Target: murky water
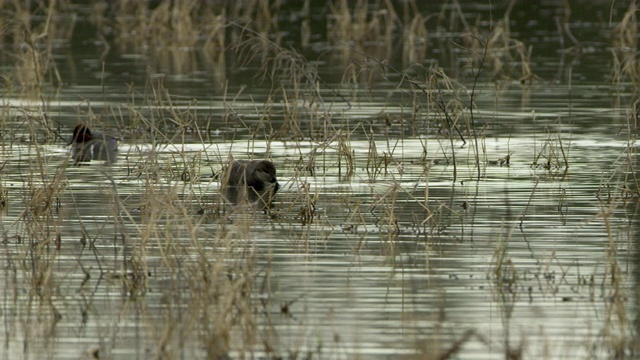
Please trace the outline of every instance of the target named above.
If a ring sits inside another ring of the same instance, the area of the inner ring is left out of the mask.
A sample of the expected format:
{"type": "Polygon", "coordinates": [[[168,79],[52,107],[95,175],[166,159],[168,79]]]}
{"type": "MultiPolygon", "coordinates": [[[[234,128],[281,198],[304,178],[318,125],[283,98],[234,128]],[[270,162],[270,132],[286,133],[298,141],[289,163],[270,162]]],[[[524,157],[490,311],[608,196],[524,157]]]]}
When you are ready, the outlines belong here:
{"type": "MultiPolygon", "coordinates": [[[[637,35],[623,44],[616,42],[617,26],[626,22],[627,5],[600,1],[571,3],[571,12],[554,2],[496,2],[490,7],[467,1],[391,9],[368,3],[365,17],[344,21],[342,3],[276,6],[226,5],[225,32],[216,46],[211,13],[221,14],[221,5],[204,5],[192,19],[197,34],[188,35],[189,24],[175,22],[165,34],[163,3],[127,7],[122,4],[59,5],[51,19],[48,38],[40,37],[47,8],[31,9],[30,41],[6,28],[2,69],[7,74],[1,126],[1,281],[2,359],[81,358],[119,359],[244,358],[416,359],[633,358],[637,352],[637,181],[636,177],[637,83],[625,52],[637,52],[637,35]],[[226,212],[219,195],[221,170],[230,158],[270,158],[277,166],[281,189],[270,213],[226,212]],[[123,135],[117,164],[73,166],[67,145],[74,125],[82,121],[96,129],[115,128],[123,135]],[[466,33],[491,42],[481,75],[474,81],[481,52],[466,33]],[[23,53],[37,55],[46,70],[35,80],[23,53]],[[71,39],[63,30],[74,26],[71,39]],[[386,37],[386,21],[393,25],[386,37]]],[[[15,5],[5,5],[7,13],[23,14],[15,5]]]]}

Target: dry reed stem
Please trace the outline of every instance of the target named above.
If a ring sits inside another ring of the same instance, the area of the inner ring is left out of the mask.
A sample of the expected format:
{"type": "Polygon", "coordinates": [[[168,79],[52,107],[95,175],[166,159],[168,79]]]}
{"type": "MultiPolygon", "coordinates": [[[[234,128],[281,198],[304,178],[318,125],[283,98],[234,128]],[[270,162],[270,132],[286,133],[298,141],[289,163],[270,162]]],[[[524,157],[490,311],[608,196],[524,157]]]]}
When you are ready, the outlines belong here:
{"type": "Polygon", "coordinates": [[[638,27],[636,2],[632,1],[619,24],[612,30],[613,46],[611,50],[613,58],[614,64],[612,68],[612,83],[620,83],[626,80],[637,84],[640,80],[640,71],[636,54],[638,47],[638,27]]]}

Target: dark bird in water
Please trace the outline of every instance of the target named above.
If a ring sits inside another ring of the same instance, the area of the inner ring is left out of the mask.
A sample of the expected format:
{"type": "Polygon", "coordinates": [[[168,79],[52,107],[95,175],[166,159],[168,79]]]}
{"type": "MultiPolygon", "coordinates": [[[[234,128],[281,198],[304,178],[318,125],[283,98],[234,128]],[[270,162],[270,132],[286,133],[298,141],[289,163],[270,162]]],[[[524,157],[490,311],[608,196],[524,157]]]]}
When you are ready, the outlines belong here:
{"type": "Polygon", "coordinates": [[[93,132],[84,124],[79,124],[73,129],[72,139],[67,143],[72,146],[72,156],[75,164],[86,162],[93,160],[100,160],[110,164],[114,163],[116,160],[118,144],[120,138],[118,135],[110,133],[93,132]]]}
{"type": "Polygon", "coordinates": [[[276,169],[273,163],[267,160],[234,160],[227,172],[226,180],[226,190],[225,195],[227,200],[235,205],[247,204],[254,208],[260,209],[264,209],[269,207],[276,193],[279,189],[279,185],[276,178],[276,169]]]}

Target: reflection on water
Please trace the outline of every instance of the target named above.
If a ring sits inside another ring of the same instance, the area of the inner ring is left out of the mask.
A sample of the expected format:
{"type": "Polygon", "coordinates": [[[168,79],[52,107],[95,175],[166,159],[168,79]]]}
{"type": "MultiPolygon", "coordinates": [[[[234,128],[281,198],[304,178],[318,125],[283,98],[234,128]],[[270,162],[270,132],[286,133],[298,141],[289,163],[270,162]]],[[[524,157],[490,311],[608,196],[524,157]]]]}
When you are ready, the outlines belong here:
{"type": "MultiPolygon", "coordinates": [[[[395,59],[393,33],[360,33],[361,18],[344,23],[346,4],[309,9],[282,8],[281,39],[252,33],[272,34],[267,21],[243,33],[238,25],[227,23],[232,38],[176,35],[183,42],[182,56],[164,39],[122,39],[119,48],[103,49],[106,43],[140,31],[144,18],[117,29],[114,5],[75,6],[78,11],[115,22],[67,40],[79,52],[58,65],[59,77],[68,83],[54,92],[55,80],[42,87],[43,98],[8,92],[2,124],[0,206],[2,225],[2,352],[7,359],[72,358],[333,358],[623,358],[635,355],[635,222],[638,191],[635,175],[635,114],[633,82],[603,83],[610,70],[595,68],[587,60],[611,55],[603,25],[576,7],[566,28],[546,25],[549,16],[565,11],[555,5],[516,4],[511,10],[512,32],[506,48],[496,45],[482,75],[475,81],[472,66],[452,43],[473,26],[456,26],[478,16],[478,35],[487,30],[488,9],[463,1],[411,9],[425,15],[413,22],[415,47],[402,40],[403,55],[395,59]],[[270,158],[276,164],[281,188],[271,213],[234,211],[218,195],[223,165],[231,158],[270,158]],[[116,128],[125,134],[117,163],[110,167],[97,162],[75,166],[64,143],[79,120],[100,128],[116,128]],[[497,49],[514,51],[532,43],[531,65],[535,76],[513,66],[520,58],[502,65],[497,49]],[[568,33],[584,42],[581,53],[539,39],[570,39],[568,33]],[[333,10],[328,35],[314,35],[323,14],[333,10]],[[388,64],[413,76],[406,78],[364,55],[387,57],[388,64]],[[298,32],[307,27],[309,47],[294,51],[298,32]],[[79,45],[97,39],[100,52],[94,53],[79,45]],[[242,43],[217,54],[228,40],[242,43]],[[78,76],[76,66],[95,77],[78,76]],[[473,87],[474,112],[468,111],[473,87]],[[208,46],[196,52],[198,41],[208,46]]],[[[408,25],[386,8],[371,12],[367,29],[386,29],[384,23],[408,25]]],[[[149,11],[137,4],[129,13],[154,16],[153,30],[170,37],[161,26],[163,3],[149,11]]],[[[591,1],[584,7],[620,18],[627,9],[591,1]]],[[[193,27],[213,24],[212,6],[193,27]]],[[[43,51],[33,40],[23,39],[26,51],[43,51]]],[[[494,15],[507,11],[501,4],[492,9],[494,15]]],[[[228,5],[240,17],[242,9],[228,5]]]]}

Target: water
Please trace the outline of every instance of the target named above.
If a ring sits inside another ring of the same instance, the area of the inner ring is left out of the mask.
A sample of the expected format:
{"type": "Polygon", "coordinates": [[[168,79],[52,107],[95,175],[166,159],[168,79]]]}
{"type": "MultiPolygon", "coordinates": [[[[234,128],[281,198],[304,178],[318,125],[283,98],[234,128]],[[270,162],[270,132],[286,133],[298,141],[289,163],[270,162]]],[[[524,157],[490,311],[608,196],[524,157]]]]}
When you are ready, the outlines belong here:
{"type": "MultiPolygon", "coordinates": [[[[299,4],[284,4],[278,13],[277,27],[268,28],[257,9],[251,24],[274,44],[244,37],[239,22],[247,8],[228,6],[224,47],[204,47],[204,27],[192,47],[176,28],[160,37],[135,38],[135,16],[125,23],[132,27],[123,39],[116,7],[97,3],[60,7],[55,29],[76,28],[71,40],[50,28],[52,54],[40,98],[23,76],[10,76],[3,103],[1,156],[2,234],[2,359],[79,358],[141,359],[154,358],[320,358],[343,359],[448,358],[471,359],[528,358],[633,358],[636,352],[636,227],[638,187],[635,177],[636,85],[630,75],[613,82],[611,28],[621,20],[627,5],[593,1],[573,4],[567,30],[555,26],[565,13],[555,2],[513,3],[508,48],[494,47],[475,86],[473,119],[468,107],[476,69],[467,63],[473,51],[452,44],[463,44],[464,22],[476,24],[485,37],[490,23],[497,29],[509,3],[498,2],[491,7],[465,1],[417,7],[426,18],[428,46],[406,47],[395,21],[395,37],[350,38],[345,29],[328,35],[327,18],[340,24],[329,6],[312,4],[309,17],[299,4]],[[221,212],[219,174],[229,158],[270,158],[277,166],[281,190],[270,214],[221,212]],[[72,166],[66,141],[79,120],[98,128],[117,128],[124,136],[117,164],[72,166]],[[524,73],[516,42],[530,46],[533,77],[521,83],[524,73]],[[87,16],[102,9],[109,22],[98,29],[87,16]],[[312,29],[308,46],[304,46],[303,20],[312,29]],[[404,80],[397,71],[407,71],[413,78],[404,80]],[[388,68],[362,54],[386,61],[388,68]],[[450,81],[434,68],[440,65],[450,81]],[[509,66],[496,67],[498,58],[509,66]]],[[[25,64],[4,54],[2,71],[20,73],[25,64]]],[[[30,49],[29,43],[4,39],[8,54],[30,49]]],[[[33,8],[33,33],[47,17],[33,8]]],[[[370,11],[384,21],[388,13],[369,3],[370,11]]],[[[159,16],[146,31],[163,32],[159,16]]],[[[399,20],[408,15],[398,6],[399,20]]]]}

